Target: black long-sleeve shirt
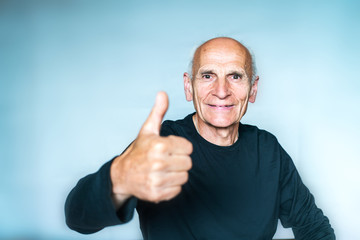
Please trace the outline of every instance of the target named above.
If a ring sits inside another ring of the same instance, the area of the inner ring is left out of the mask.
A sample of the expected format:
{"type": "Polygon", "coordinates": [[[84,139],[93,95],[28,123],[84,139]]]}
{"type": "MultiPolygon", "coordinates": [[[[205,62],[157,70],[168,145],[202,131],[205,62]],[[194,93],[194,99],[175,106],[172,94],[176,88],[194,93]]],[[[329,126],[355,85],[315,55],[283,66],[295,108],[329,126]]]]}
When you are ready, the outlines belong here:
{"type": "Polygon", "coordinates": [[[66,221],[70,228],[82,233],[92,233],[98,231],[107,226],[116,225],[130,221],[136,208],[139,215],[141,229],[144,239],[235,239],[270,240],[275,233],[278,219],[280,219],[284,227],[292,227],[296,240],[334,240],[335,236],[327,218],[315,204],[313,196],[302,182],[298,173],[291,159],[272,134],[253,126],[240,124],[238,140],[231,146],[217,146],[203,139],[197,132],[192,121],[192,113],[182,120],[174,121],[165,121],[162,126],[161,136],[175,135],[184,137],[192,142],[194,151],[191,155],[193,166],[189,173],[189,180],[182,188],[182,192],[170,201],[165,201],[157,204],[131,198],[116,212],[111,200],[110,162],[106,163],[100,170],[81,179],[68,196],[65,207],[66,221]]]}

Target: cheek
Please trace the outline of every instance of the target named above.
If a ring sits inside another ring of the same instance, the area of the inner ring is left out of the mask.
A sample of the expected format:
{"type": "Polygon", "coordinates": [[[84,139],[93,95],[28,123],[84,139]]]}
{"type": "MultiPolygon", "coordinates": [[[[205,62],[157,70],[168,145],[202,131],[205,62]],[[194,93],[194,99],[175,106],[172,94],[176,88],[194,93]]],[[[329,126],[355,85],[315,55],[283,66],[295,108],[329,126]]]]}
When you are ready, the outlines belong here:
{"type": "Polygon", "coordinates": [[[247,102],[249,98],[249,93],[247,92],[246,92],[239,93],[242,95],[239,95],[239,100],[245,102],[247,102]]]}
{"type": "Polygon", "coordinates": [[[206,89],[210,88],[204,84],[198,84],[193,87],[193,92],[194,90],[193,95],[194,99],[197,99],[197,101],[200,101],[206,97],[208,92],[210,92],[206,89]]]}
{"type": "Polygon", "coordinates": [[[233,89],[235,90],[233,92],[235,96],[238,100],[238,101],[242,102],[244,101],[248,101],[248,99],[250,95],[250,87],[248,86],[241,86],[233,89]]]}

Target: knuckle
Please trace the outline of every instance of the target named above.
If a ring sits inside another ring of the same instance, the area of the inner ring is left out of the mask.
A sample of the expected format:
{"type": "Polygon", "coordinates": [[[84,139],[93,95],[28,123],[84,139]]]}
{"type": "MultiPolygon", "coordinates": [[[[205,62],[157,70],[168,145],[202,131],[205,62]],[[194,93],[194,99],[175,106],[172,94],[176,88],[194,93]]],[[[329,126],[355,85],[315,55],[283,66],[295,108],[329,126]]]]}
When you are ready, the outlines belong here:
{"type": "Polygon", "coordinates": [[[160,179],[159,181],[159,177],[155,176],[157,175],[152,174],[148,176],[147,183],[148,188],[152,191],[153,191],[155,187],[159,185],[160,179]]]}
{"type": "Polygon", "coordinates": [[[184,172],[184,182],[187,182],[189,178],[189,176],[188,172],[184,172]]]}
{"type": "Polygon", "coordinates": [[[191,157],[187,157],[185,163],[186,169],[189,170],[191,169],[193,164],[192,165],[192,161],[191,157]]]}
{"type": "Polygon", "coordinates": [[[149,193],[147,199],[148,201],[155,202],[156,201],[156,197],[153,193],[149,193]]]}
{"type": "Polygon", "coordinates": [[[193,144],[187,139],[183,137],[178,137],[179,140],[184,148],[185,149],[190,153],[193,151],[193,144]]]}
{"type": "Polygon", "coordinates": [[[148,196],[148,200],[152,201],[153,202],[157,202],[161,200],[161,196],[159,192],[159,190],[155,189],[154,189],[151,191],[150,192],[148,196]]]}
{"type": "Polygon", "coordinates": [[[159,152],[161,153],[166,151],[166,145],[163,141],[157,140],[158,141],[153,141],[151,145],[152,150],[155,152],[159,152]]]}
{"type": "Polygon", "coordinates": [[[187,147],[190,155],[193,151],[193,144],[189,141],[187,140],[188,143],[187,144],[188,147],[187,147]]]}
{"type": "Polygon", "coordinates": [[[188,181],[189,177],[188,172],[183,172],[180,179],[181,180],[180,183],[182,185],[186,183],[188,181]]]}
{"type": "Polygon", "coordinates": [[[163,165],[165,165],[164,162],[160,161],[156,161],[152,162],[150,166],[150,170],[154,171],[158,171],[163,170],[165,166],[163,165]]]}
{"type": "Polygon", "coordinates": [[[163,196],[164,200],[168,200],[166,201],[170,200],[176,196],[180,193],[181,189],[180,187],[177,187],[175,188],[164,196],[164,198],[163,196]]]}
{"type": "Polygon", "coordinates": [[[170,194],[172,195],[169,195],[165,196],[165,199],[163,199],[167,201],[170,200],[176,196],[177,195],[170,194]]]}
{"type": "Polygon", "coordinates": [[[175,135],[169,135],[164,138],[167,138],[169,140],[173,140],[177,138],[175,135]]]}
{"type": "Polygon", "coordinates": [[[175,188],[173,193],[175,194],[172,196],[174,196],[178,195],[181,191],[181,186],[179,186],[175,188]]]}

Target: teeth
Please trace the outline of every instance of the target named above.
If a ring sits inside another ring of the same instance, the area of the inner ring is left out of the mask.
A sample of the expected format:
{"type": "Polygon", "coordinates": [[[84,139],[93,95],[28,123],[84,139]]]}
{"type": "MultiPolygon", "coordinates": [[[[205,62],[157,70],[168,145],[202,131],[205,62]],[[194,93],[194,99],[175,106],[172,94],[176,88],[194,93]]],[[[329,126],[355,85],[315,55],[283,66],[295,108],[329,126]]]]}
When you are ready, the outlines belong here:
{"type": "Polygon", "coordinates": [[[210,106],[215,107],[230,107],[233,105],[213,105],[209,104],[210,106]]]}

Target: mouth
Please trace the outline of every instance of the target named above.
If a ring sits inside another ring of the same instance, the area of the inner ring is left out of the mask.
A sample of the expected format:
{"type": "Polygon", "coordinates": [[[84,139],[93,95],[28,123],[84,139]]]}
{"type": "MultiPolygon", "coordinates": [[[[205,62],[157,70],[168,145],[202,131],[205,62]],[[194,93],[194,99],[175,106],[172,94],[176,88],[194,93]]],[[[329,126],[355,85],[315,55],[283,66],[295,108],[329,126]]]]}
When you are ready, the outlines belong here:
{"type": "Polygon", "coordinates": [[[234,107],[234,105],[232,104],[225,105],[221,105],[207,104],[210,108],[212,108],[220,110],[228,110],[234,107]]]}

